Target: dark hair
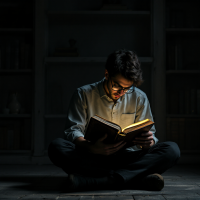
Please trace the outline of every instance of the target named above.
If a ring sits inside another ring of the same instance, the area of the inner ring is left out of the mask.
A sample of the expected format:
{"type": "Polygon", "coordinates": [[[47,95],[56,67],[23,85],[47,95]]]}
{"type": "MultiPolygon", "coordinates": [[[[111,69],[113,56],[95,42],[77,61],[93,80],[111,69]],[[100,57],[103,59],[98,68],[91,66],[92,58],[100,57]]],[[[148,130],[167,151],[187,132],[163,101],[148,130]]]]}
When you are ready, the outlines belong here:
{"type": "Polygon", "coordinates": [[[139,86],[143,81],[142,76],[142,72],[138,58],[135,52],[123,49],[120,49],[109,55],[107,59],[105,68],[108,70],[109,76],[113,77],[118,74],[120,74],[124,77],[129,80],[133,80],[135,86],[139,86]]]}

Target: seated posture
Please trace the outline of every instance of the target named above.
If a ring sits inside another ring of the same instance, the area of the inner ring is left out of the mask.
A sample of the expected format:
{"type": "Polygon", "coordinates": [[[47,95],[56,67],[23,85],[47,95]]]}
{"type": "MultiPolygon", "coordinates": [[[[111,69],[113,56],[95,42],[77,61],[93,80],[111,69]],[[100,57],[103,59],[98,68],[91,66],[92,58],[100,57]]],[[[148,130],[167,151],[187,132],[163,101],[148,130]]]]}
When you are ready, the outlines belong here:
{"type": "Polygon", "coordinates": [[[176,143],[171,141],[159,142],[155,135],[155,127],[154,124],[148,132],[144,132],[135,138],[131,147],[125,147],[126,143],[122,141],[112,144],[108,144],[103,141],[107,138],[107,133],[103,133],[104,136],[100,138],[95,142],[88,141],[84,137],[90,118],[96,114],[110,121],[118,124],[123,128],[131,124],[147,119],[153,120],[149,102],[145,93],[137,87],[143,82],[142,77],[142,72],[137,55],[132,51],[122,49],[110,54],[107,59],[105,69],[105,76],[101,81],[78,88],[73,95],[68,109],[65,133],[65,138],[57,138],[50,143],[48,151],[49,157],[53,164],[61,168],[68,174],[67,183],[64,187],[69,191],[109,189],[138,189],[160,191],[164,186],[164,178],[160,175],[176,164],[180,156],[180,150],[176,143]]]}

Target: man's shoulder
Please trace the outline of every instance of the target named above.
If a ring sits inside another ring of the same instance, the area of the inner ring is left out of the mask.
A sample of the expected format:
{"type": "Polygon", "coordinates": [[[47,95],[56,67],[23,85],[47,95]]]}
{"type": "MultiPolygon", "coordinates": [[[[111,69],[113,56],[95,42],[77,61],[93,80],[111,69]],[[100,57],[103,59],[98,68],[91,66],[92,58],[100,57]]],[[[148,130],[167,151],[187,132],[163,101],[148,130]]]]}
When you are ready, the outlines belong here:
{"type": "Polygon", "coordinates": [[[140,89],[136,87],[135,88],[135,93],[137,97],[141,97],[146,98],[147,96],[145,92],[144,92],[140,89]]]}
{"type": "Polygon", "coordinates": [[[84,85],[78,88],[77,87],[78,92],[80,92],[83,93],[81,92],[88,94],[94,92],[98,92],[98,88],[99,84],[101,84],[102,81],[98,81],[100,82],[97,82],[89,84],[84,85]]]}

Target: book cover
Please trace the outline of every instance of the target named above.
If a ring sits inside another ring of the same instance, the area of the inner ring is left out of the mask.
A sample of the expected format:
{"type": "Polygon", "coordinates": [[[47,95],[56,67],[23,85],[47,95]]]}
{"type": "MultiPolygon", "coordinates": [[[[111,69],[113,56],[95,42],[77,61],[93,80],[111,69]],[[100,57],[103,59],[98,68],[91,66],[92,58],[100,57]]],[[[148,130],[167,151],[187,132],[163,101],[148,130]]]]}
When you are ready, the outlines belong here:
{"type": "Polygon", "coordinates": [[[126,127],[123,129],[117,124],[102,118],[99,116],[95,115],[95,116],[91,118],[87,129],[85,135],[85,139],[86,139],[92,142],[95,142],[100,138],[107,134],[107,138],[103,142],[109,144],[116,143],[123,140],[123,141],[127,142],[126,147],[132,146],[134,145],[132,141],[134,140],[134,138],[143,132],[147,132],[150,130],[154,123],[150,120],[144,120],[131,125],[126,127]]]}

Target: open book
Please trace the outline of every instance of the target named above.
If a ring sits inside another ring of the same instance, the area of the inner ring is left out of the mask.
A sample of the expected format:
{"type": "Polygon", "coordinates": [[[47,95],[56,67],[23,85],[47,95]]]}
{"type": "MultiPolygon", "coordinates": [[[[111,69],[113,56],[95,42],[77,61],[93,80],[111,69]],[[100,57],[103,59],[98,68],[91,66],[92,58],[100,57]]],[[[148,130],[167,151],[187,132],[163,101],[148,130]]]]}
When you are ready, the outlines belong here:
{"type": "Polygon", "coordinates": [[[116,143],[123,140],[127,142],[126,147],[132,146],[134,145],[132,141],[133,141],[136,136],[140,136],[142,132],[147,132],[150,130],[154,123],[150,119],[146,119],[142,121],[132,124],[122,129],[119,125],[103,118],[97,115],[96,115],[90,119],[88,127],[86,131],[85,136],[84,138],[92,142],[95,142],[100,138],[107,134],[107,138],[103,141],[108,144],[116,143]]]}

